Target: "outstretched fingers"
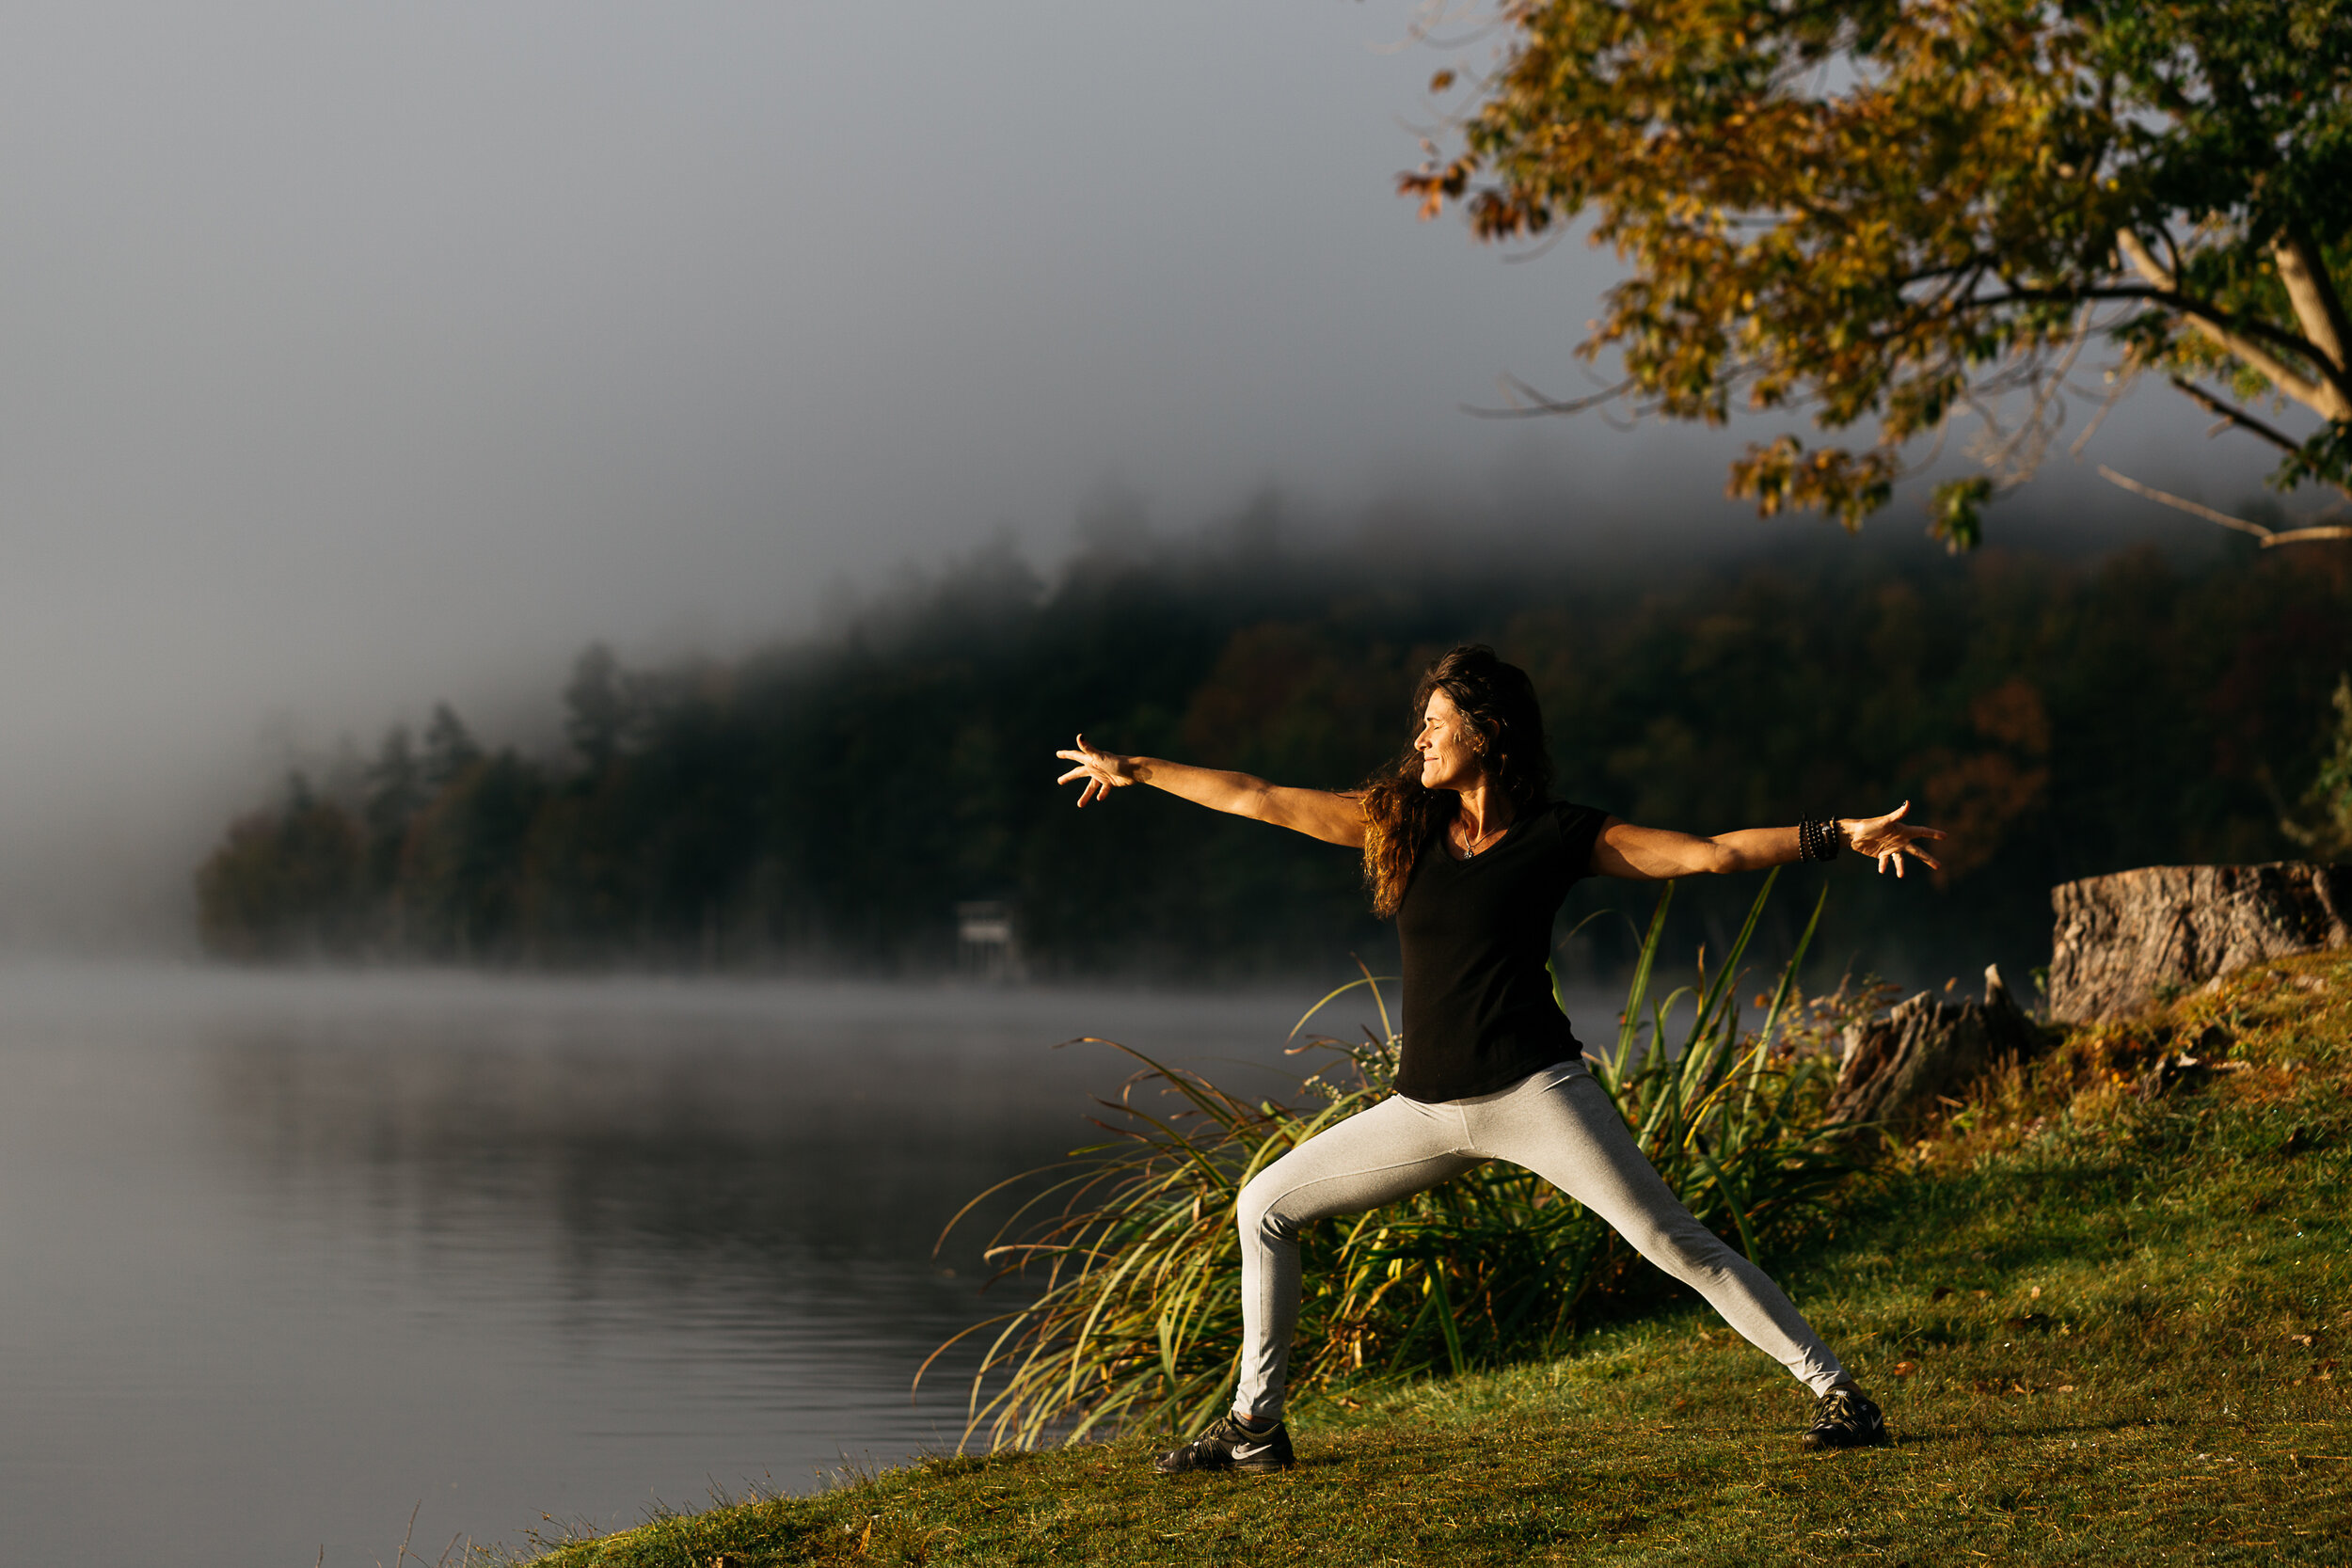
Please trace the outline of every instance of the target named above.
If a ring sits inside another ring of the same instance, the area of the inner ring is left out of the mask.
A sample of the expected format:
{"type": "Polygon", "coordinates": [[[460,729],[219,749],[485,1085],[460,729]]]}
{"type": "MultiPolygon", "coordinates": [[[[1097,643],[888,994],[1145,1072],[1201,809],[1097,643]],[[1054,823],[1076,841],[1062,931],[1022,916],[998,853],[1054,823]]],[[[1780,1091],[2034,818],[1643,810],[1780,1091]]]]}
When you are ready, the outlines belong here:
{"type": "Polygon", "coordinates": [[[1906,857],[1915,859],[1931,870],[1941,870],[1940,863],[1913,845],[1906,844],[1880,852],[1877,856],[1879,871],[1883,875],[1890,867],[1899,879],[1904,874],[1906,857]]]}
{"type": "Polygon", "coordinates": [[[1922,846],[1924,842],[1939,841],[1947,836],[1943,831],[1904,821],[1911,803],[1907,800],[1893,811],[1879,817],[1856,820],[1851,827],[1851,840],[1854,848],[1874,858],[1881,875],[1890,870],[1899,878],[1905,874],[1905,858],[1915,859],[1932,870],[1941,870],[1940,863],[1922,846]]]}
{"type": "Polygon", "coordinates": [[[1075,736],[1075,748],[1057,751],[1056,757],[1077,764],[1056,780],[1057,784],[1079,782],[1082,786],[1076,804],[1081,807],[1106,797],[1112,788],[1130,782],[1118,772],[1118,759],[1089,745],[1082,735],[1075,736]]]}

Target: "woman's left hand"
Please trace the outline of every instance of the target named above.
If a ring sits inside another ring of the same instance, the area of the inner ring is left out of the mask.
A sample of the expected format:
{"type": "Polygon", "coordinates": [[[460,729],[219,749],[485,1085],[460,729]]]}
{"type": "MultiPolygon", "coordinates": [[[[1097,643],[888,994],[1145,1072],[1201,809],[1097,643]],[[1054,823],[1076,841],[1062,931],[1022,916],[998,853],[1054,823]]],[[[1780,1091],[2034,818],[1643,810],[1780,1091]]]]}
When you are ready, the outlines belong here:
{"type": "Polygon", "coordinates": [[[1848,847],[1875,859],[1882,875],[1891,868],[1899,878],[1903,876],[1905,856],[1915,858],[1931,869],[1940,869],[1940,863],[1919,845],[1922,840],[1940,841],[1947,836],[1942,831],[1903,821],[1911,804],[1907,800],[1891,813],[1870,818],[1840,819],[1836,825],[1848,847]]]}

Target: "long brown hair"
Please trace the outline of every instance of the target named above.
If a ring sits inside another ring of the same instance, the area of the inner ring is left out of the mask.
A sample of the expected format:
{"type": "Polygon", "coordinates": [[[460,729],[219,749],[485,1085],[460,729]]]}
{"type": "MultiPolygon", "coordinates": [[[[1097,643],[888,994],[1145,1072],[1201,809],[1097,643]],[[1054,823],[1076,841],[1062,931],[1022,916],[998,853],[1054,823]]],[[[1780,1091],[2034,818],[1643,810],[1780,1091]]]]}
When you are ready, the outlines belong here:
{"type": "MultiPolygon", "coordinates": [[[[1521,669],[1500,660],[1489,646],[1476,644],[1454,647],[1431,664],[1416,687],[1411,705],[1416,735],[1432,692],[1443,689],[1463,715],[1468,740],[1483,769],[1509,800],[1516,817],[1527,815],[1548,798],[1551,770],[1540,710],[1531,680],[1521,669]]],[[[1363,865],[1375,913],[1385,919],[1396,913],[1423,845],[1459,807],[1454,791],[1425,789],[1420,782],[1421,756],[1410,742],[1399,758],[1360,786],[1359,797],[1365,821],[1363,865]]]]}

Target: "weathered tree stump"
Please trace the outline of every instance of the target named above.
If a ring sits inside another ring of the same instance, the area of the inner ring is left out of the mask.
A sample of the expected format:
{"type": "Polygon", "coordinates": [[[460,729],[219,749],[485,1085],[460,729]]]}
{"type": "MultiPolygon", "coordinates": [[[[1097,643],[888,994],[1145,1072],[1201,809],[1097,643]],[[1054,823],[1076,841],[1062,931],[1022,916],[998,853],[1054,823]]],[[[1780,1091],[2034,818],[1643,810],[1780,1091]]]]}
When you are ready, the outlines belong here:
{"type": "Polygon", "coordinates": [[[1876,1123],[1902,1132],[1931,1114],[1938,1099],[1963,1087],[2002,1060],[2032,1053],[2042,1042],[2042,1035],[2015,1004],[1994,965],[1987,968],[1985,1000],[1946,1004],[1924,991],[1895,1006],[1887,1018],[1847,1029],[1841,1068],[1826,1115],[1832,1122],[1876,1123]]]}
{"type": "Polygon", "coordinates": [[[2051,893],[2057,921],[2048,989],[2052,1019],[2067,1022],[2100,1022],[2131,1016],[2171,991],[2210,985],[2249,965],[2287,955],[2352,943],[2352,866],[2287,862],[2259,864],[2150,867],[2061,884],[2051,893]]]}

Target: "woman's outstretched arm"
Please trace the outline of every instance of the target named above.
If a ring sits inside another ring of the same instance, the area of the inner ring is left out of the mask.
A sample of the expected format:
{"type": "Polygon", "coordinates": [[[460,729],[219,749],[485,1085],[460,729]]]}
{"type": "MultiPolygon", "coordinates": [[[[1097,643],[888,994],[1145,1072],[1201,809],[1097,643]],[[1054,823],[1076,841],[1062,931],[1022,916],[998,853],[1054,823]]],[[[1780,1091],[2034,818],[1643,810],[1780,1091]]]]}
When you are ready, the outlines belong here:
{"type": "Polygon", "coordinates": [[[1084,806],[1133,783],[1149,784],[1205,807],[1295,830],[1321,840],[1360,849],[1365,831],[1360,808],[1354,795],[1275,785],[1248,774],[1204,768],[1160,759],[1112,753],[1089,746],[1080,735],[1074,748],[1057,752],[1057,757],[1075,764],[1057,783],[1083,782],[1077,805],[1084,806]]]}
{"type": "MultiPolygon", "coordinates": [[[[1591,868],[1595,874],[1630,879],[1664,879],[1688,875],[1754,870],[1796,862],[1804,858],[1798,827],[1743,830],[1706,837],[1636,826],[1613,816],[1605,822],[1592,850],[1591,868]]],[[[1900,878],[1908,856],[1935,870],[1939,863],[1919,845],[1921,840],[1941,840],[1946,836],[1941,831],[1902,821],[1909,809],[1908,800],[1893,812],[1870,818],[1836,819],[1833,825],[1839,845],[1875,859],[1882,873],[1891,869],[1900,878]]]]}

